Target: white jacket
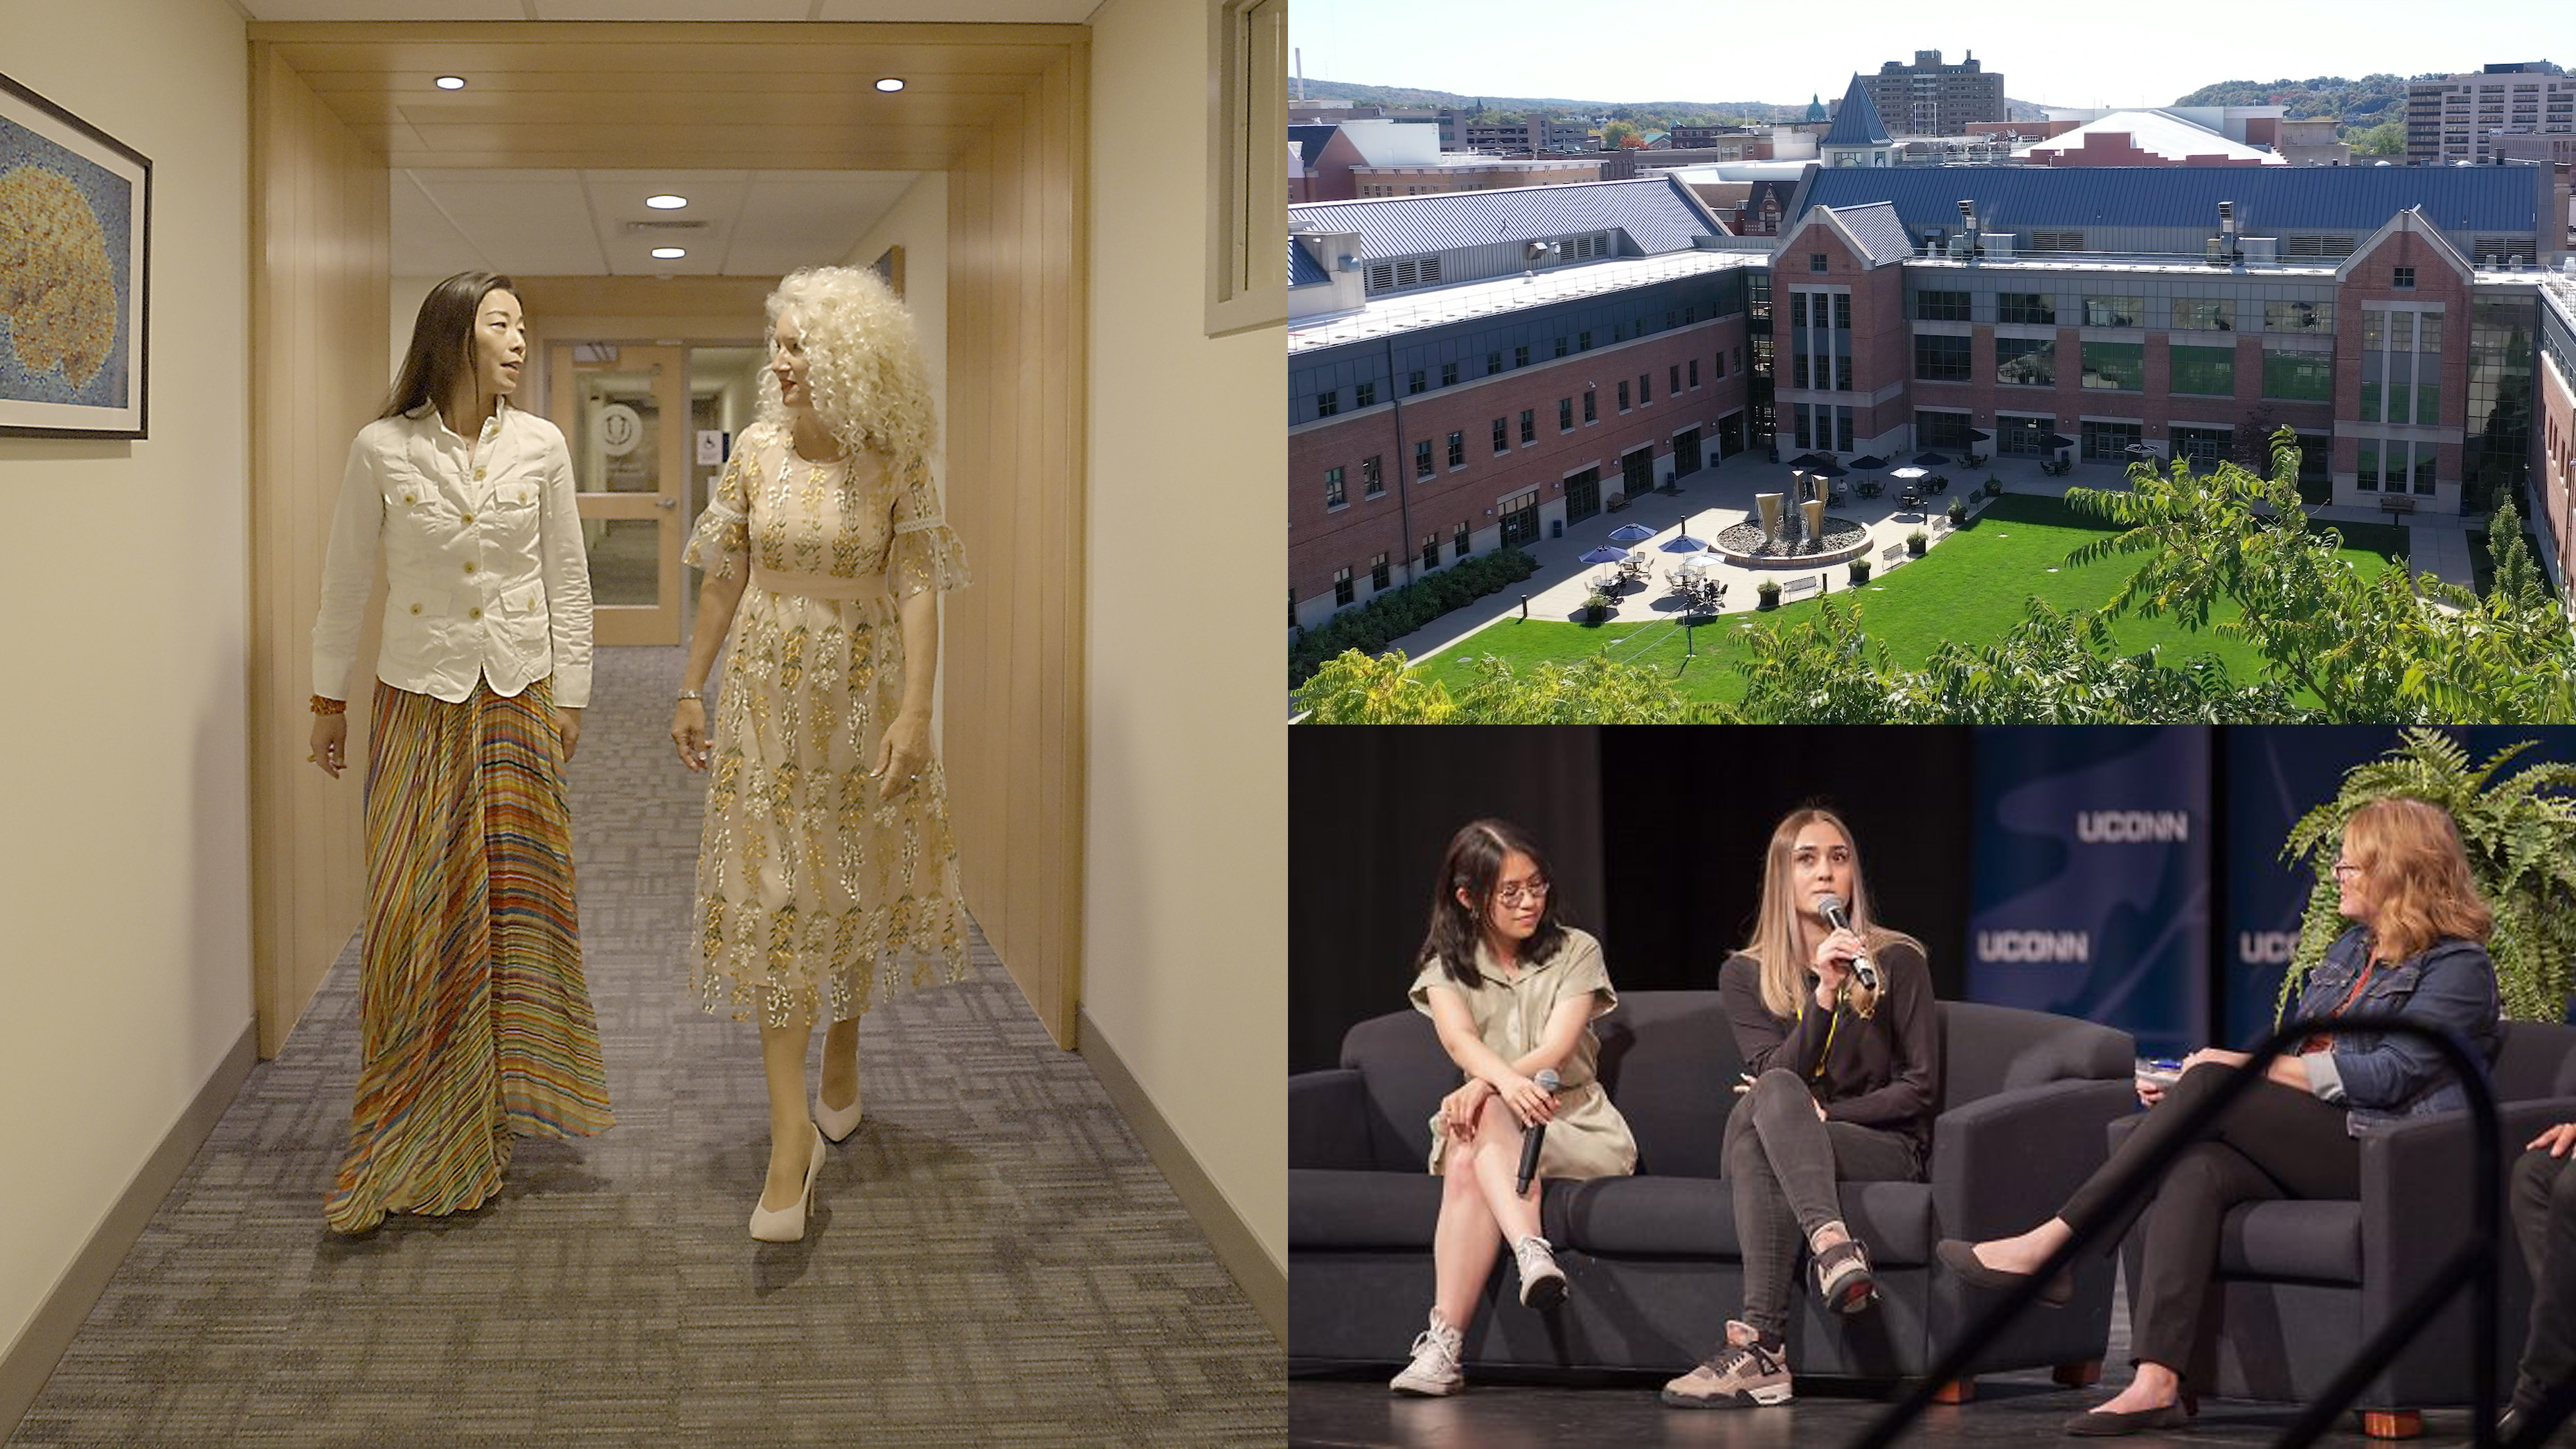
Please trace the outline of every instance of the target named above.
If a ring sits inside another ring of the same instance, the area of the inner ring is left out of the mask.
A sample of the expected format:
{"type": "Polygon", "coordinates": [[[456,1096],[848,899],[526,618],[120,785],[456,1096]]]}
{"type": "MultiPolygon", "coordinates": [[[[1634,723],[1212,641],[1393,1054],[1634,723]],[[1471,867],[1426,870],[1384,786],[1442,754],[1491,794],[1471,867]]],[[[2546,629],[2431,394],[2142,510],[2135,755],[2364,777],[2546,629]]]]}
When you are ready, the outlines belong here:
{"type": "Polygon", "coordinates": [[[376,677],[392,686],[454,703],[470,697],[479,674],[499,696],[514,696],[534,680],[552,675],[555,706],[586,707],[591,684],[593,603],[568,451],[556,425],[512,408],[503,400],[473,446],[446,426],[434,406],[368,424],[353,442],[330,536],[313,639],[314,693],[345,700],[380,544],[389,584],[376,677]]]}

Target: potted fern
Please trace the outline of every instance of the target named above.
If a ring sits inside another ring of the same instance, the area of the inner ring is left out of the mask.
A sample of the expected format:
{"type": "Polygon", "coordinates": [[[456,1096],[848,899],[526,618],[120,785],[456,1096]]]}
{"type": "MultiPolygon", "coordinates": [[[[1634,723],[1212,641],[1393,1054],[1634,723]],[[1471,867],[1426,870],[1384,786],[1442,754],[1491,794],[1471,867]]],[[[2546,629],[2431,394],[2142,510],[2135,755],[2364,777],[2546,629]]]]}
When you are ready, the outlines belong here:
{"type": "Polygon", "coordinates": [[[2457,741],[2435,729],[2406,730],[2401,746],[2348,771],[2336,798],[2314,808],[2295,824],[2280,853],[2285,861],[2308,863],[2316,875],[2276,1012],[2292,999],[2301,981],[2347,924],[2339,914],[2331,870],[2351,813],[2370,801],[2397,795],[2444,806],[2456,821],[2480,894],[2493,912],[2494,928],[2488,946],[2508,1019],[2558,1022],[2566,1018],[2571,985],[2576,985],[2576,765],[2541,761],[2505,775],[2505,766],[2535,743],[2528,740],[2505,747],[2474,767],[2457,741]]]}

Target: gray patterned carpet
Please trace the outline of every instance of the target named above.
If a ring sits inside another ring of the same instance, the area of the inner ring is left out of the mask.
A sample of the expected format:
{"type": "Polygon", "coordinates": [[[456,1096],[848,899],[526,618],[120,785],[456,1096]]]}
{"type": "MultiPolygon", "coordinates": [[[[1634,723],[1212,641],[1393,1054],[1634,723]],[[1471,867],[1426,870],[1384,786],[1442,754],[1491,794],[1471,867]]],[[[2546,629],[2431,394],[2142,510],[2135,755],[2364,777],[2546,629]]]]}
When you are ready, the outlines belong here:
{"type": "Polygon", "coordinates": [[[453,1220],[400,1219],[357,1241],[324,1232],[320,1202],[342,1148],[358,1054],[353,946],[278,1060],[261,1065],[152,1221],[10,1442],[11,1446],[865,1444],[1279,1444],[1287,1431],[1279,1348],[1080,1058],[1054,1047],[979,935],[975,976],[871,1012],[861,1029],[866,1122],[825,1166],[805,1243],[756,1245],[744,1230],[765,1159],[765,1108],[752,1027],[702,1016],[687,992],[680,940],[689,905],[702,781],[678,768],[664,734],[678,650],[606,649],[573,776],[582,928],[619,1126],[588,1142],[521,1141],[501,1200],[453,1220]]]}

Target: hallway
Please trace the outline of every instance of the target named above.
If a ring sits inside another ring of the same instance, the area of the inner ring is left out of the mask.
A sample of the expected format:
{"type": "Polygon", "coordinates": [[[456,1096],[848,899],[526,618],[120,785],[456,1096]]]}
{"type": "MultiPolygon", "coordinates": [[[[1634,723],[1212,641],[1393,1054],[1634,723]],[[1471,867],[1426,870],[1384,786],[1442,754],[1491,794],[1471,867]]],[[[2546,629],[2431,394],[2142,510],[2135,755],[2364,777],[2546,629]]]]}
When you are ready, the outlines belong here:
{"type": "Polygon", "coordinates": [[[358,1044],[353,944],[276,1060],[261,1063],[133,1248],[9,1446],[787,1443],[1204,1445],[1281,1442],[1286,1426],[1277,1344],[1080,1057],[1057,1048],[979,936],[974,975],[871,1012],[861,1030],[866,1122],[825,1166],[805,1243],[756,1245],[743,1230],[765,1152],[765,1113],[752,1027],[702,1015],[687,986],[684,948],[704,781],[677,766],[664,732],[678,649],[603,649],[572,780],[582,934],[619,1126],[575,1143],[522,1139],[499,1200],[453,1220],[400,1219],[359,1240],[325,1233],[320,1202],[344,1143],[358,1044]]]}

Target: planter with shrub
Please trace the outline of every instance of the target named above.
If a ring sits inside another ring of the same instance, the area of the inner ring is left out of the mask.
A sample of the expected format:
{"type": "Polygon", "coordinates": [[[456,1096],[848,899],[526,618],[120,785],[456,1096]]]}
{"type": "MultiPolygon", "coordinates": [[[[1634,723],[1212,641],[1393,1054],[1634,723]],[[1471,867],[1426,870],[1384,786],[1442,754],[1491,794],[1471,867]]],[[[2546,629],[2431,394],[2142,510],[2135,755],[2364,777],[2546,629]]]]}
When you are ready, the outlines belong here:
{"type": "Polygon", "coordinates": [[[1538,570],[1535,561],[1525,552],[1516,548],[1470,557],[1402,586],[1381,592],[1364,605],[1345,609],[1293,640],[1290,658],[1290,686],[1302,684],[1323,662],[1353,648],[1375,655],[1388,644],[1454,609],[1527,578],[1538,570]]]}
{"type": "Polygon", "coordinates": [[[1616,598],[1605,592],[1595,591],[1586,598],[1585,613],[1587,622],[1597,624],[1605,621],[1617,606],[1616,598]]]}
{"type": "Polygon", "coordinates": [[[1999,497],[2004,488],[1997,477],[1990,475],[1984,483],[1983,488],[1987,498],[1999,497]]]}
{"type": "Polygon", "coordinates": [[[1872,571],[1872,561],[1864,557],[1851,560],[1848,566],[1850,582],[1855,586],[1866,584],[1870,579],[1872,571]]]}
{"type": "Polygon", "coordinates": [[[1765,579],[1757,586],[1758,607],[1765,610],[1776,608],[1780,597],[1781,587],[1777,581],[1765,579]]]}
{"type": "Polygon", "coordinates": [[[1919,556],[1925,552],[1928,542],[1927,534],[1922,529],[1914,529],[1907,535],[1906,545],[1910,555],[1919,556]]]}
{"type": "Polygon", "coordinates": [[[1948,504],[1947,515],[1953,527],[1959,526],[1965,522],[1968,512],[1968,506],[1964,497],[1954,497],[1948,504]]]}

